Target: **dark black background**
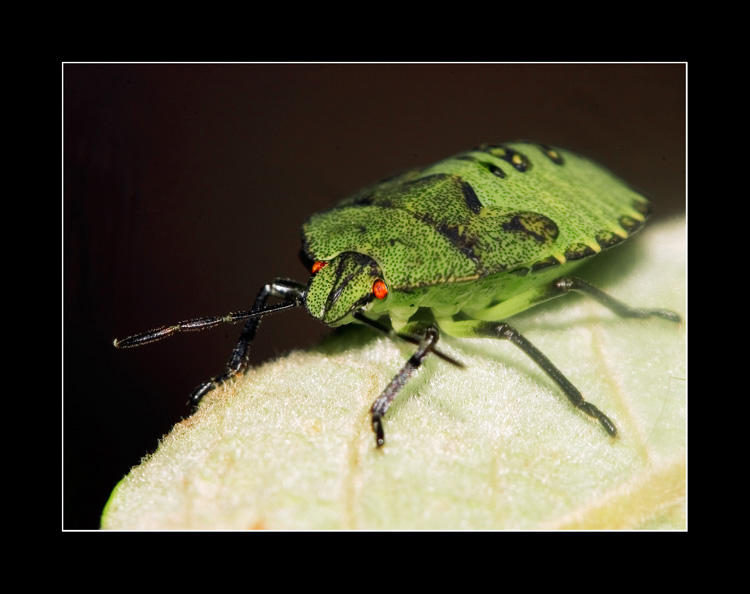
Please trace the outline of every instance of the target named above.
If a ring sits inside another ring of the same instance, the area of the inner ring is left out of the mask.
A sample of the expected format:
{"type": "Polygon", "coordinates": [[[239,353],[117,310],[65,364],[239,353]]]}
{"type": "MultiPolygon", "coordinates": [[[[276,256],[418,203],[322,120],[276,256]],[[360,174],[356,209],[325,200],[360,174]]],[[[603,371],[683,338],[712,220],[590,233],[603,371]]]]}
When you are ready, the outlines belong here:
{"type": "MultiPolygon", "coordinates": [[[[260,285],[278,276],[308,280],[298,259],[299,227],[306,217],[362,186],[409,167],[425,165],[483,142],[531,139],[572,149],[599,161],[655,199],[655,219],[685,210],[685,156],[686,65],[674,64],[64,64],[63,69],[63,275],[63,528],[95,529],[111,489],[189,409],[185,400],[195,385],[223,369],[240,327],[230,326],[130,350],[115,350],[111,340],[187,318],[248,309],[260,285]]],[[[329,331],[301,310],[265,319],[251,356],[254,365],[294,348],[304,348],[329,331]]]]}

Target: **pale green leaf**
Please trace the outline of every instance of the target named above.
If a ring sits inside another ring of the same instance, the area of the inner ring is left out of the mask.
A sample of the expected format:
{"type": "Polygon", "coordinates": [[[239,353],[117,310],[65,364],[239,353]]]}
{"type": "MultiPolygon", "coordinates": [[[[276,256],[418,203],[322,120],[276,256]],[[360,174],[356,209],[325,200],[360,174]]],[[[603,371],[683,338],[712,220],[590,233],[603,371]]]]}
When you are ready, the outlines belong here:
{"type": "MultiPolygon", "coordinates": [[[[112,529],[686,529],[686,327],[658,319],[641,320],[623,319],[584,296],[566,296],[514,317],[512,323],[542,350],[592,402],[612,418],[621,434],[612,440],[597,422],[574,409],[547,377],[522,353],[503,340],[441,338],[440,348],[468,365],[464,371],[431,357],[386,414],[386,447],[376,450],[368,413],[371,404],[414,349],[361,328],[345,328],[315,348],[292,353],[248,372],[242,379],[208,395],[197,413],[179,424],[161,442],[157,451],[143,460],[117,485],[103,514],[102,528],[112,529]]],[[[685,220],[650,226],[621,246],[597,257],[580,275],[632,306],[668,308],[686,316],[685,220]]]]}

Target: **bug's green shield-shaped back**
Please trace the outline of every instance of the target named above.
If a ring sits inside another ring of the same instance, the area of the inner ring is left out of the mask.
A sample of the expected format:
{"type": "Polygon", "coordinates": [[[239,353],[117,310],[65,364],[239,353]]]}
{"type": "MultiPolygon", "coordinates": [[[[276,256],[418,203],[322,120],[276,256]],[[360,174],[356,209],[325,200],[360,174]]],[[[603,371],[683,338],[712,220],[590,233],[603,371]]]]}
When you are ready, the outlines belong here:
{"type": "Polygon", "coordinates": [[[312,216],[303,226],[304,249],[312,259],[329,260],[342,252],[357,252],[368,255],[380,265],[392,291],[470,281],[506,271],[530,271],[577,261],[616,244],[641,226],[650,209],[648,200],[601,166],[572,153],[532,143],[509,143],[496,146],[484,145],[421,170],[412,171],[364,189],[338,203],[332,210],[312,216]]]}

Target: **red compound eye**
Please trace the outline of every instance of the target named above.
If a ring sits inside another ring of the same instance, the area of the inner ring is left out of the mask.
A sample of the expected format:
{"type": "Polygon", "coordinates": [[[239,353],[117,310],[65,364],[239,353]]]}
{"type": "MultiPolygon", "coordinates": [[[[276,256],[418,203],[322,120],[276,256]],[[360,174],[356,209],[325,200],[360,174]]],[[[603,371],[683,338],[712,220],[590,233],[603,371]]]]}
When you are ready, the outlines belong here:
{"type": "Polygon", "coordinates": [[[383,280],[379,279],[373,283],[372,291],[375,297],[381,300],[385,298],[388,293],[388,289],[386,284],[383,280]]]}
{"type": "Polygon", "coordinates": [[[312,274],[318,273],[317,272],[328,264],[328,262],[324,261],[315,261],[313,265],[311,270],[312,274]]]}

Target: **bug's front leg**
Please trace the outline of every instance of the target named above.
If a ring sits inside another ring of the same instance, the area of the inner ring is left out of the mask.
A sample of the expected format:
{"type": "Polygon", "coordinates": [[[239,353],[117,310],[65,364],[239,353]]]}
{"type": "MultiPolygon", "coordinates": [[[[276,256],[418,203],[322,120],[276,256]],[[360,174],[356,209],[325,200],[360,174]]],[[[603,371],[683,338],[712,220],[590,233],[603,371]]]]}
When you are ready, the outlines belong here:
{"type": "Polygon", "coordinates": [[[404,366],[393,379],[381,395],[373,404],[371,408],[372,427],[376,437],[376,447],[381,448],[385,442],[383,418],[392,401],[414,372],[418,369],[439,338],[439,333],[436,327],[431,326],[426,329],[417,349],[404,366]]]}
{"type": "MultiPolygon", "coordinates": [[[[245,373],[249,367],[249,349],[255,335],[262,316],[248,318],[244,326],[227,366],[226,371],[197,386],[190,396],[190,403],[197,406],[206,394],[240,373],[245,373]]],[[[289,302],[301,302],[304,297],[305,286],[295,281],[284,279],[278,279],[262,287],[256,298],[251,312],[262,310],[270,297],[277,297],[289,302]]]]}

